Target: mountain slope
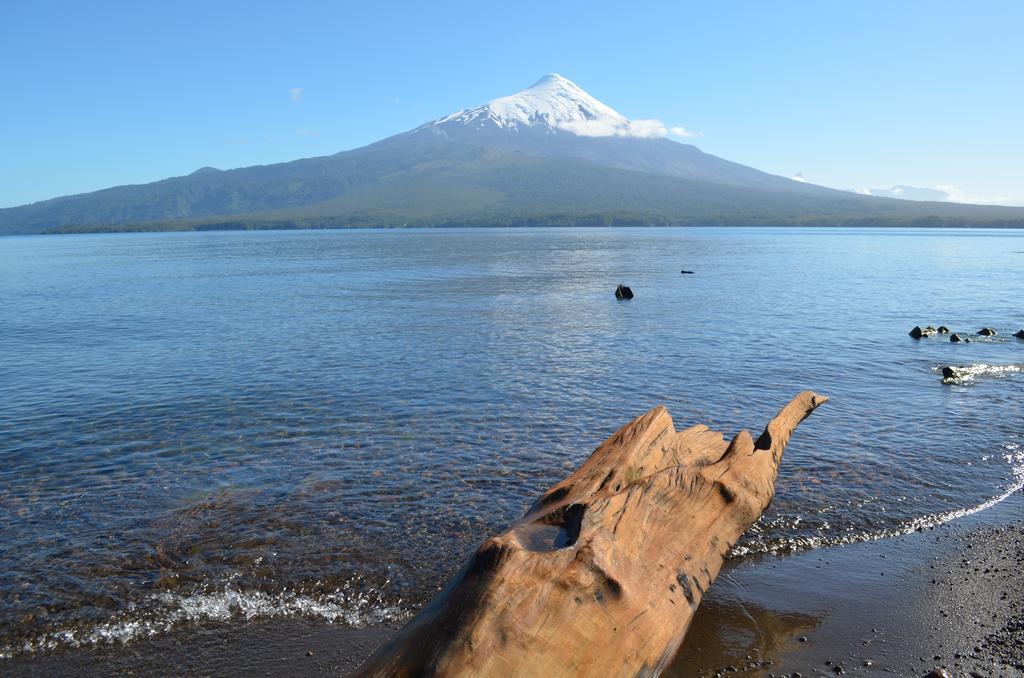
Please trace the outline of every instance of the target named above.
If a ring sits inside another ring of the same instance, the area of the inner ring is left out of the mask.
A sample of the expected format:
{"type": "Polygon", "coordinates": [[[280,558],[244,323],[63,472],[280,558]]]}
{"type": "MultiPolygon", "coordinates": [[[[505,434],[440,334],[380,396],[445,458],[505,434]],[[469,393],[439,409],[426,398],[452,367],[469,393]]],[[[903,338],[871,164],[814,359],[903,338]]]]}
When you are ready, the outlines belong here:
{"type": "Polygon", "coordinates": [[[664,127],[656,121],[632,121],[595,99],[570,81],[556,74],[549,74],[527,89],[515,95],[497,99],[485,105],[463,110],[423,125],[409,134],[414,135],[434,134],[446,139],[466,141],[504,150],[515,150],[548,157],[573,157],[589,160],[598,164],[718,183],[764,188],[816,196],[833,190],[773,175],[704,153],[694,146],[666,140],[664,127]]]}
{"type": "Polygon", "coordinates": [[[635,171],[599,166],[584,160],[547,158],[464,146],[464,152],[446,160],[433,162],[428,170],[417,167],[391,172],[375,181],[353,184],[342,196],[300,207],[177,221],[134,224],[129,227],[65,227],[62,231],[273,228],[321,228],[375,226],[668,225],[968,226],[974,225],[1003,226],[1024,225],[1024,220],[1010,208],[944,205],[941,214],[929,208],[935,204],[847,196],[805,197],[795,201],[792,196],[773,191],[721,185],[635,171]]]}
{"type": "Polygon", "coordinates": [[[631,121],[560,76],[550,75],[525,91],[447,116],[368,146],[334,155],[226,171],[204,168],[190,175],[142,185],[118,187],[0,210],[0,234],[79,230],[134,230],[139,229],[379,226],[456,224],[601,223],[670,224],[837,224],[1024,225],[1024,209],[902,201],[862,196],[789,180],[724,160],[660,136],[655,121],[631,121]]]}

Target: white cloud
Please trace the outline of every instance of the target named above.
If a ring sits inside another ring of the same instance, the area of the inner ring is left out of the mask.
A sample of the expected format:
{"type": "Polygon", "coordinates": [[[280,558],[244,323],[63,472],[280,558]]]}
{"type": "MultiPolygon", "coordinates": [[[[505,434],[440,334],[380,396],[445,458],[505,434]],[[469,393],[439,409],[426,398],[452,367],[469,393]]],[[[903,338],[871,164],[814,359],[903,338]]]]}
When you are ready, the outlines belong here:
{"type": "Polygon", "coordinates": [[[610,119],[589,120],[568,121],[557,123],[557,127],[581,136],[592,137],[603,137],[610,136],[640,138],[664,138],[670,133],[678,137],[691,138],[701,136],[699,132],[694,132],[678,126],[669,128],[659,119],[637,119],[626,122],[610,119]]]}
{"type": "Polygon", "coordinates": [[[660,120],[654,119],[641,119],[639,120],[632,120],[628,126],[630,132],[623,136],[631,136],[647,138],[658,138],[667,136],[667,130],[665,125],[660,120]]]}
{"type": "Polygon", "coordinates": [[[941,184],[930,187],[923,187],[908,185],[900,185],[885,189],[879,188],[865,188],[853,189],[857,193],[863,195],[911,200],[994,205],[1011,206],[1024,206],[1024,196],[981,196],[965,193],[960,187],[950,184],[941,184]]]}
{"type": "Polygon", "coordinates": [[[289,93],[291,101],[296,102],[300,101],[303,93],[303,88],[289,88],[289,93]]]}
{"type": "Polygon", "coordinates": [[[798,172],[790,178],[793,180],[802,183],[808,183],[808,181],[804,175],[800,172],[798,172]]]}
{"type": "Polygon", "coordinates": [[[1010,206],[1024,206],[1024,195],[994,195],[982,196],[965,193],[962,189],[956,186],[947,184],[934,187],[946,193],[948,202],[1010,206]]]}
{"type": "Polygon", "coordinates": [[[670,129],[670,132],[677,137],[686,138],[694,138],[702,136],[702,133],[686,129],[685,127],[679,126],[675,126],[670,129]]]}
{"type": "Polygon", "coordinates": [[[557,128],[582,136],[594,137],[615,136],[620,126],[613,121],[601,120],[580,120],[578,121],[571,121],[561,122],[557,124],[557,128]]]}
{"type": "Polygon", "coordinates": [[[667,127],[659,120],[634,120],[625,123],[614,119],[588,120],[568,121],[557,123],[557,127],[581,136],[592,137],[605,137],[610,136],[644,138],[661,138],[667,135],[667,127]]]}
{"type": "Polygon", "coordinates": [[[296,134],[301,136],[314,137],[320,136],[320,131],[318,130],[302,128],[296,129],[296,134]]]}
{"type": "Polygon", "coordinates": [[[968,202],[964,197],[963,191],[959,187],[949,184],[942,184],[934,187],[935,190],[945,194],[945,200],[951,202],[968,202]]]}
{"type": "Polygon", "coordinates": [[[957,202],[951,199],[948,192],[939,187],[930,188],[907,185],[900,185],[887,188],[864,188],[856,189],[855,192],[862,195],[918,201],[957,202]]]}

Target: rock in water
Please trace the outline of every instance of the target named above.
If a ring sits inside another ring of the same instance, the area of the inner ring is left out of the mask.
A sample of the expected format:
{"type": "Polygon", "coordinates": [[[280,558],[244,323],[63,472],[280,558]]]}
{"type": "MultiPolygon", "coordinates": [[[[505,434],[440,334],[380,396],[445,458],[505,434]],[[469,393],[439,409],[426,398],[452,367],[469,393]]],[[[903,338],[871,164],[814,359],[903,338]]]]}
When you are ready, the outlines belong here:
{"type": "Polygon", "coordinates": [[[950,366],[946,366],[942,368],[943,382],[948,383],[956,382],[960,380],[964,373],[963,368],[961,368],[950,366]]]}
{"type": "Polygon", "coordinates": [[[681,274],[694,274],[694,271],[686,270],[681,270],[681,274]]]}
{"type": "Polygon", "coordinates": [[[927,338],[937,333],[937,331],[934,327],[930,326],[923,328],[916,326],[909,332],[909,336],[916,339],[927,338]]]}
{"type": "Polygon", "coordinates": [[[950,342],[956,343],[965,342],[971,342],[970,338],[964,335],[957,333],[955,333],[950,336],[950,342]]]}
{"type": "Polygon", "coordinates": [[[629,300],[634,298],[633,291],[629,287],[619,284],[616,290],[615,295],[617,299],[624,300],[629,300]]]}
{"type": "Polygon", "coordinates": [[[941,325],[937,328],[937,332],[940,334],[946,334],[950,333],[951,330],[946,326],[942,325],[941,325]]]}
{"type": "Polygon", "coordinates": [[[1024,329],[1020,329],[1022,330],[1017,331],[1013,336],[1019,339],[1024,339],[1024,329]]]}
{"type": "Polygon", "coordinates": [[[984,336],[994,336],[998,333],[995,329],[988,327],[984,327],[979,330],[977,334],[984,336]]]}
{"type": "Polygon", "coordinates": [[[360,676],[656,676],[674,658],[703,595],[720,570],[727,551],[771,502],[779,461],[795,427],[827,399],[809,391],[800,394],[773,419],[756,441],[744,430],[730,442],[701,424],[677,432],[666,409],[660,405],[626,425],[601,445],[575,473],[550,489],[508,531],[486,540],[456,576],[394,638],[376,651],[355,673],[360,676]]]}

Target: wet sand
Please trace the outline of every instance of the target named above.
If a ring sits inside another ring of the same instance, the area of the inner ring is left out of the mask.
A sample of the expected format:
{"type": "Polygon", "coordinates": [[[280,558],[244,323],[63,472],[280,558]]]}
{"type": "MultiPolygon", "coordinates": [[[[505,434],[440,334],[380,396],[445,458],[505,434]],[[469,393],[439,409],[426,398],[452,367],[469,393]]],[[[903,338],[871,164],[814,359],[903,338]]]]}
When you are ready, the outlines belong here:
{"type": "MultiPolygon", "coordinates": [[[[1024,494],[1018,492],[996,507],[949,524],[902,537],[782,556],[747,559],[726,567],[705,598],[677,658],[665,676],[749,675],[753,676],[868,675],[923,676],[936,667],[946,667],[956,676],[1024,676],[1024,494]]],[[[193,675],[341,675],[353,669],[396,629],[392,627],[350,629],[312,620],[263,621],[237,626],[212,625],[121,646],[63,651],[43,656],[21,658],[0,665],[0,672],[9,675],[181,674],[193,675]]]]}
{"type": "Polygon", "coordinates": [[[1019,492],[988,511],[929,530],[902,537],[745,562],[722,572],[703,604],[668,676],[710,676],[737,673],[778,676],[827,674],[923,676],[936,667],[946,667],[952,675],[1024,676],[1024,494],[1019,492]]]}

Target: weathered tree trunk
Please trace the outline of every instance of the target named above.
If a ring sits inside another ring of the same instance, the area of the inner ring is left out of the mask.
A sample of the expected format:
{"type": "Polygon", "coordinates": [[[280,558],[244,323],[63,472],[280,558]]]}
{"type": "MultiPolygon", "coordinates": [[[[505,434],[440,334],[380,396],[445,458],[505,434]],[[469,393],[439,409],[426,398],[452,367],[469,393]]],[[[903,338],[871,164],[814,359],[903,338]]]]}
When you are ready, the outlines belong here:
{"type": "Polygon", "coordinates": [[[727,551],[770,503],[781,456],[794,428],[827,398],[808,391],[797,396],[772,420],[756,442],[743,430],[727,445],[722,435],[700,424],[676,433],[667,410],[660,405],[622,428],[597,449],[576,473],[547,491],[513,528],[484,542],[459,574],[388,643],[375,652],[355,674],[369,676],[655,676],[670,662],[681,643],[704,592],[718,574],[727,551]]]}

